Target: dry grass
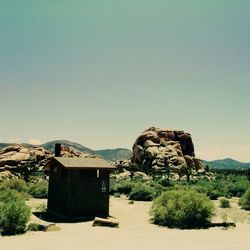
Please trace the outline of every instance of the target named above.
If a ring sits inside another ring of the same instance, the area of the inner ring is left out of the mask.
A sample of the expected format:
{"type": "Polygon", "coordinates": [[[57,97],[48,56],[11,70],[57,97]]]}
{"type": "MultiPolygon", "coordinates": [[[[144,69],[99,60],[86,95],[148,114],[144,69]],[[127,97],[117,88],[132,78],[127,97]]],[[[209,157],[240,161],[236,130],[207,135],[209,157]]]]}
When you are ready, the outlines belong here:
{"type": "Polygon", "coordinates": [[[250,211],[249,211],[242,209],[241,208],[239,205],[239,198],[235,197],[234,197],[230,199],[229,199],[231,207],[229,208],[221,208],[220,205],[220,197],[218,200],[212,201],[215,203],[216,207],[216,215],[213,220],[214,221],[223,221],[228,222],[241,223],[250,224],[250,211]]]}

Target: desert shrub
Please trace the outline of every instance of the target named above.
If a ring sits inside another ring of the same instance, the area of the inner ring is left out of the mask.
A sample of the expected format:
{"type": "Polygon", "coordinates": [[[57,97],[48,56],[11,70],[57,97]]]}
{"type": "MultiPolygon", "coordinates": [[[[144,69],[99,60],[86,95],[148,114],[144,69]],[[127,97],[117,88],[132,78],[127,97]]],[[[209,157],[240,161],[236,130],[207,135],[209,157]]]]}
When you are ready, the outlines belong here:
{"type": "Polygon", "coordinates": [[[0,202],[6,202],[12,200],[19,199],[17,198],[21,199],[26,200],[30,197],[29,196],[28,194],[23,192],[19,192],[13,189],[3,189],[1,190],[0,191],[0,202]]]}
{"type": "Polygon", "coordinates": [[[113,194],[114,197],[117,198],[121,197],[121,194],[116,192],[116,193],[113,194]]]}
{"type": "Polygon", "coordinates": [[[115,192],[116,184],[117,182],[115,178],[111,177],[110,178],[109,192],[112,196],[115,192]]]}
{"type": "Polygon", "coordinates": [[[116,193],[124,194],[128,195],[131,192],[133,187],[136,184],[132,181],[128,180],[122,180],[118,181],[113,181],[110,186],[110,194],[114,195],[112,194],[116,193]]]}
{"type": "MultiPolygon", "coordinates": [[[[189,189],[196,191],[196,192],[201,193],[207,195],[208,195],[208,194],[210,191],[210,189],[206,186],[196,184],[194,185],[189,186],[189,189]]],[[[185,187],[188,189],[188,186],[185,187]]]]}
{"type": "Polygon", "coordinates": [[[117,188],[117,192],[124,194],[129,194],[131,191],[134,185],[131,181],[127,180],[123,180],[125,181],[120,181],[122,182],[118,183],[117,188]]]}
{"type": "Polygon", "coordinates": [[[16,234],[24,232],[27,223],[30,217],[30,210],[26,204],[24,198],[17,191],[8,189],[5,191],[1,192],[0,199],[0,229],[2,234],[9,235],[16,234]]]}
{"type": "Polygon", "coordinates": [[[210,200],[215,200],[222,195],[221,194],[218,190],[213,190],[208,193],[208,198],[209,196],[210,200]]]}
{"type": "Polygon", "coordinates": [[[45,227],[42,225],[35,223],[30,223],[28,226],[27,230],[30,231],[45,231],[45,227]]]}
{"type": "Polygon", "coordinates": [[[225,192],[224,190],[225,196],[231,197],[229,196],[232,196],[241,197],[246,191],[248,189],[249,185],[250,184],[246,181],[241,181],[235,182],[237,181],[233,181],[229,183],[225,186],[225,192]]]}
{"type": "Polygon", "coordinates": [[[183,228],[187,228],[198,227],[203,225],[210,219],[214,212],[214,207],[211,201],[205,195],[201,194],[196,191],[192,190],[173,190],[164,192],[160,197],[156,198],[150,212],[153,217],[154,223],[170,227],[183,228]]]}
{"type": "MultiPolygon", "coordinates": [[[[204,194],[205,194],[212,200],[216,199],[221,196],[225,197],[230,198],[234,196],[240,197],[250,186],[250,184],[245,176],[233,175],[234,174],[229,175],[228,174],[226,179],[225,180],[224,176],[216,174],[215,178],[213,180],[209,180],[203,179],[194,181],[190,181],[189,185],[192,189],[204,194]]],[[[181,185],[187,186],[187,184],[183,184],[181,185]]]]}
{"type": "Polygon", "coordinates": [[[220,201],[220,207],[223,208],[229,208],[230,206],[230,201],[228,199],[224,198],[223,197],[220,201]]]}
{"type": "Polygon", "coordinates": [[[174,181],[173,181],[168,178],[162,178],[156,182],[158,182],[158,183],[164,187],[173,187],[174,185],[174,181]]]}
{"type": "Polygon", "coordinates": [[[41,182],[37,182],[29,185],[28,189],[28,193],[35,198],[47,198],[48,196],[48,183],[45,181],[41,182]]]}
{"type": "Polygon", "coordinates": [[[22,165],[17,167],[17,171],[26,182],[30,181],[30,177],[38,171],[39,167],[39,166],[35,164],[31,161],[26,162],[24,165],[22,165]]]}
{"type": "Polygon", "coordinates": [[[240,204],[243,209],[250,210],[250,187],[240,199],[240,204]]]}
{"type": "Polygon", "coordinates": [[[129,199],[131,200],[144,201],[150,201],[154,199],[156,197],[157,193],[154,187],[143,185],[145,184],[138,184],[136,185],[135,185],[129,195],[129,199]]]}
{"type": "Polygon", "coordinates": [[[12,180],[7,180],[3,181],[1,185],[0,186],[0,190],[11,189],[15,190],[19,192],[26,192],[27,190],[27,186],[25,181],[20,179],[10,179],[12,180]]]}
{"type": "Polygon", "coordinates": [[[3,189],[5,190],[1,190],[0,195],[0,201],[1,203],[5,203],[12,200],[23,199],[24,201],[24,196],[23,198],[22,193],[15,191],[17,190],[7,189],[3,189]]]}
{"type": "Polygon", "coordinates": [[[145,185],[153,188],[155,192],[155,197],[157,197],[161,195],[161,193],[171,188],[170,186],[168,187],[166,187],[157,182],[153,181],[150,181],[143,184],[145,185]]]}

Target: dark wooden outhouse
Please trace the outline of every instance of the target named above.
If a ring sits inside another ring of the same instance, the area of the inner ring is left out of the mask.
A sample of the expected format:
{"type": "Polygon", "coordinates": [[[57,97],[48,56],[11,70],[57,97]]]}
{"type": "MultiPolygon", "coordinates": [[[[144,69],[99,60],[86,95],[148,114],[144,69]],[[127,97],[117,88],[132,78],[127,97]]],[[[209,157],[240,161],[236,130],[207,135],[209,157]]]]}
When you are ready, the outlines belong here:
{"type": "Polygon", "coordinates": [[[100,217],[105,217],[109,216],[109,174],[115,168],[105,160],[98,158],[80,158],[53,157],[44,169],[49,172],[49,185],[47,211],[51,213],[67,219],[82,218],[99,216],[100,217]]]}

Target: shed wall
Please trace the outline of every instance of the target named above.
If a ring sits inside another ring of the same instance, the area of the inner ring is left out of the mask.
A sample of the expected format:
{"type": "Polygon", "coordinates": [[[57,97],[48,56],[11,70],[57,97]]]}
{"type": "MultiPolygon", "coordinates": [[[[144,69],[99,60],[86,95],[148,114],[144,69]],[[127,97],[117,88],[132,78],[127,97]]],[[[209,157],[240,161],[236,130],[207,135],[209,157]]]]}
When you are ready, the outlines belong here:
{"type": "Polygon", "coordinates": [[[99,170],[99,174],[97,176],[97,170],[77,169],[71,169],[67,170],[59,165],[56,166],[57,172],[50,172],[49,186],[48,201],[48,210],[55,213],[59,214],[68,218],[96,216],[105,217],[109,216],[109,170],[99,170]]]}
{"type": "Polygon", "coordinates": [[[49,179],[48,201],[48,210],[53,212],[67,216],[68,214],[68,184],[69,180],[68,177],[69,175],[68,170],[61,168],[63,167],[57,166],[56,168],[56,172],[50,172],[49,179]]]}
{"type": "Polygon", "coordinates": [[[69,215],[73,217],[90,216],[103,216],[105,217],[109,215],[109,172],[100,170],[99,173],[99,177],[97,177],[97,170],[91,170],[93,174],[90,174],[90,170],[73,170],[75,171],[70,171],[69,175],[69,195],[68,199],[69,215]],[[104,181],[106,184],[106,191],[102,190],[102,185],[104,181]]]}

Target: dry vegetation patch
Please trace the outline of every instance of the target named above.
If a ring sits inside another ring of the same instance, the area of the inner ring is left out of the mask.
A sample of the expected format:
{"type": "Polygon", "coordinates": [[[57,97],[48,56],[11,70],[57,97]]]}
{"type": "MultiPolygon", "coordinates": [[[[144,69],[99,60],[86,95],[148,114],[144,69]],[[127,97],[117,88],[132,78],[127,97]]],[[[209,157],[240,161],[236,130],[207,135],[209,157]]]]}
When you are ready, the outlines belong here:
{"type": "Polygon", "coordinates": [[[215,205],[216,209],[216,213],[213,219],[213,221],[222,221],[227,222],[242,223],[250,224],[250,211],[245,210],[240,207],[239,202],[239,198],[237,197],[233,197],[229,199],[230,203],[230,208],[221,208],[220,205],[220,199],[216,200],[213,201],[215,205]]]}

